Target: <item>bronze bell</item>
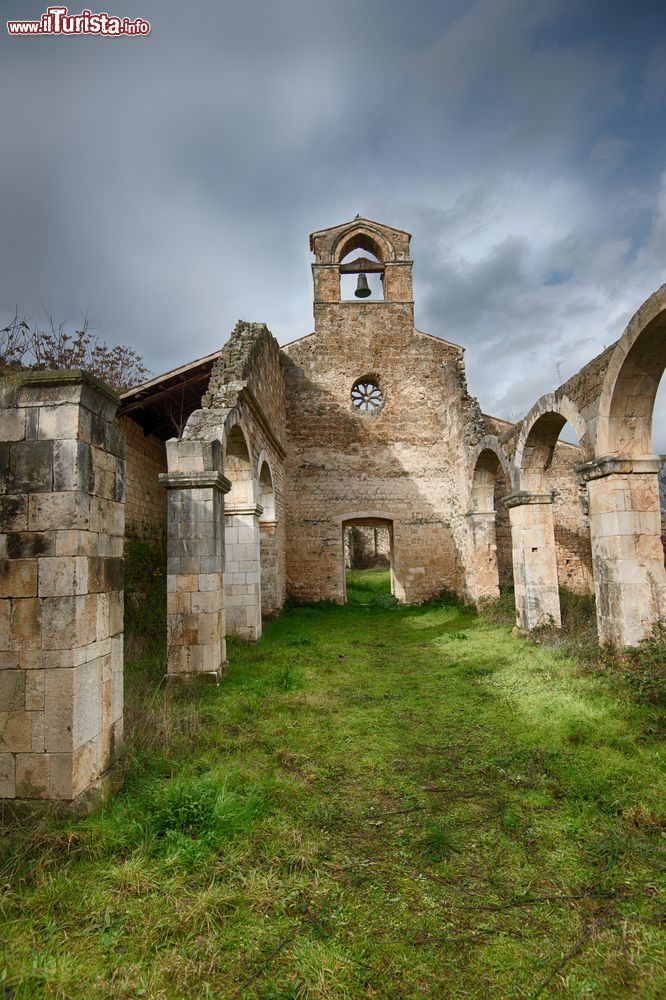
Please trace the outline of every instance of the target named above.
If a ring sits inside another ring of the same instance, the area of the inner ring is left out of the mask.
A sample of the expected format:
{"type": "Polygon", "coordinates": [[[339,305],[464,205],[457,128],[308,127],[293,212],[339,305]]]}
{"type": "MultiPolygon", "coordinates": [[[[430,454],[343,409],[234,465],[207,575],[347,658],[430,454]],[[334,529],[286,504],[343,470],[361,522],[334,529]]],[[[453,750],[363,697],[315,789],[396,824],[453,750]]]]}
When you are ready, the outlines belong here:
{"type": "Polygon", "coordinates": [[[371,295],[371,290],[368,285],[367,279],[364,273],[359,273],[358,277],[357,286],[355,292],[355,296],[361,298],[367,297],[371,295]]]}

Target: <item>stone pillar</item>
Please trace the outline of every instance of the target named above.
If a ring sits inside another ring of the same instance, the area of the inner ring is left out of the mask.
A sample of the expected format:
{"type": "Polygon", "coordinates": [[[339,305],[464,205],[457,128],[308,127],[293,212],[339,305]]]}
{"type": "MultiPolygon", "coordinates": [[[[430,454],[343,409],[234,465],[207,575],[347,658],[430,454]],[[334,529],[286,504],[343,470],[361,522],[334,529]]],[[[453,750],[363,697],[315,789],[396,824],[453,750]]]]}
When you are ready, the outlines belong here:
{"type": "Polygon", "coordinates": [[[261,610],[262,616],[274,614],[280,609],[280,603],[278,589],[278,577],[277,522],[273,520],[260,520],[260,556],[261,578],[261,610]]]}
{"type": "Polygon", "coordinates": [[[125,466],[123,437],[113,420],[120,400],[108,386],[79,370],[58,372],[27,372],[4,380],[0,392],[0,646],[0,798],[23,800],[58,800],[78,809],[98,800],[114,786],[112,765],[121,749],[123,718],[123,563],[125,466]]]}
{"type": "Polygon", "coordinates": [[[252,641],[259,639],[262,633],[261,602],[260,537],[259,518],[263,509],[260,505],[238,503],[233,505],[228,504],[225,511],[225,538],[226,548],[225,571],[225,599],[227,632],[252,641]]]}
{"type": "Polygon", "coordinates": [[[470,592],[474,600],[490,597],[494,598],[499,596],[499,578],[495,524],[496,518],[496,510],[482,511],[474,510],[467,515],[472,533],[474,561],[472,574],[470,574],[470,592]]]}
{"type": "Polygon", "coordinates": [[[601,458],[581,466],[577,470],[588,484],[589,508],[593,567],[599,640],[601,644],[622,647],[636,646],[649,635],[655,623],[666,614],[666,577],[662,544],[658,476],[661,461],[656,455],[633,459],[611,456],[601,458]]]}
{"type": "Polygon", "coordinates": [[[179,440],[167,441],[168,473],[160,474],[160,481],[168,488],[167,517],[167,675],[182,678],[203,673],[219,677],[226,662],[224,592],[224,496],[232,485],[221,473],[222,451],[219,441],[179,440]]]}
{"type": "Polygon", "coordinates": [[[517,626],[527,630],[550,624],[560,627],[561,621],[552,507],[553,498],[551,493],[534,493],[519,491],[503,498],[503,502],[509,510],[512,539],[513,565],[517,626]]]}

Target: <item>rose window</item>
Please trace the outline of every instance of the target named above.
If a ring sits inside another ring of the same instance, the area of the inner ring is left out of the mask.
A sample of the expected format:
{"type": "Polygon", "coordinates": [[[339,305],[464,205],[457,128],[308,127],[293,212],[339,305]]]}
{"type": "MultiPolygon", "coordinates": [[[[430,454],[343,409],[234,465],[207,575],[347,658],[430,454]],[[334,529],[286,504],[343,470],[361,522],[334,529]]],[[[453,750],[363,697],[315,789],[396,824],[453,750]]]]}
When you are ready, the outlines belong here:
{"type": "Polygon", "coordinates": [[[383,403],[383,395],[377,383],[369,379],[361,379],[355,383],[351,391],[352,402],[355,408],[362,412],[378,412],[383,403]]]}

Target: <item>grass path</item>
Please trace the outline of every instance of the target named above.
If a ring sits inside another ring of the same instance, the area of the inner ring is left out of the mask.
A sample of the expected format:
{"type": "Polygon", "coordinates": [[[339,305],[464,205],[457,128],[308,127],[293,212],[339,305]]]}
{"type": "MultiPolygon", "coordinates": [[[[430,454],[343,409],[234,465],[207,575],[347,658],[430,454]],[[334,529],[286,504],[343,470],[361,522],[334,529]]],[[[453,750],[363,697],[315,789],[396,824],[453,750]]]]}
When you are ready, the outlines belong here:
{"type": "Polygon", "coordinates": [[[1,899],[0,996],[87,998],[415,998],[660,997],[666,995],[663,870],[660,865],[665,810],[664,753],[654,709],[633,705],[608,680],[581,673],[571,661],[445,603],[419,608],[391,607],[384,594],[374,605],[289,609],[255,646],[230,643],[231,674],[218,688],[201,684],[154,693],[157,666],[149,656],[135,662],[128,683],[129,761],[124,792],[102,812],[85,820],[22,833],[9,845],[1,899]]]}

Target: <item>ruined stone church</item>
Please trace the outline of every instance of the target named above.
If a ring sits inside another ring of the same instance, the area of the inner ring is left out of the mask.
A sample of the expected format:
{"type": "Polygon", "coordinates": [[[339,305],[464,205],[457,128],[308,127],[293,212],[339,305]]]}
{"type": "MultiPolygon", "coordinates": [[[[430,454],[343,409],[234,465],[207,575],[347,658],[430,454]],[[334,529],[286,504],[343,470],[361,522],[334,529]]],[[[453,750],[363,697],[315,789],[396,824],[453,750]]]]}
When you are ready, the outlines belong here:
{"type": "Polygon", "coordinates": [[[388,533],[392,593],[402,603],[420,603],[447,589],[473,605],[498,594],[501,583],[514,584],[517,624],[525,630],[560,621],[559,586],[595,594],[600,642],[626,647],[639,643],[664,615],[666,590],[657,477],[660,464],[651,447],[651,410],[666,359],[666,285],[643,304],[619,340],[567,382],[536,402],[524,419],[515,425],[486,414],[467,390],[463,346],[415,328],[409,233],[360,217],[311,235],[314,330],[281,348],[264,323],[239,322],[222,349],[125,392],[121,398],[86,373],[28,373],[3,385],[0,411],[4,494],[0,498],[2,552],[0,709],[8,716],[1,748],[0,797],[74,800],[98,784],[118,753],[122,734],[123,617],[122,558],[125,532],[163,536],[167,541],[168,673],[175,676],[220,675],[226,660],[226,635],[258,640],[266,617],[278,613],[287,597],[299,602],[345,601],[345,530],[352,526],[383,527],[388,533]],[[579,439],[577,446],[558,440],[567,421],[579,439]],[[358,280],[356,295],[342,296],[349,278],[358,280]]]}

